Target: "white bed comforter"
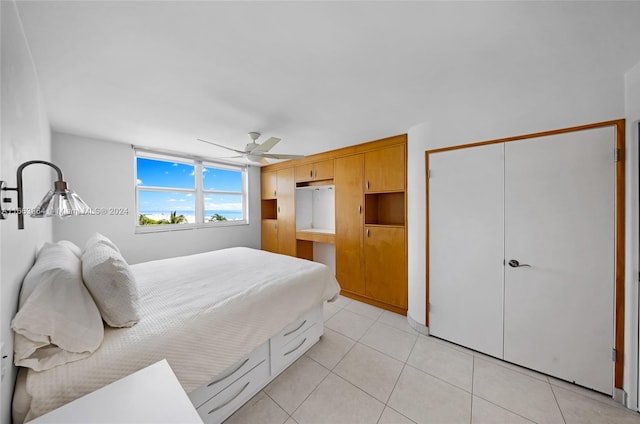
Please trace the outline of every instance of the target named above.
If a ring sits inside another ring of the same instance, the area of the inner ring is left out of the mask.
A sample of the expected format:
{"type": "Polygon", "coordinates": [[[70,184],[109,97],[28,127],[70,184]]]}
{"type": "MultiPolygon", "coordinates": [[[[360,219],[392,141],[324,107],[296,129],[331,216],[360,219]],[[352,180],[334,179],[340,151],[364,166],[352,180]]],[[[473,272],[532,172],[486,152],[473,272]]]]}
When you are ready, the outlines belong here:
{"type": "Polygon", "coordinates": [[[247,248],[233,248],[188,256],[148,262],[132,266],[139,287],[141,320],[133,328],[106,328],[104,340],[100,348],[89,358],[41,372],[27,371],[26,390],[32,399],[26,420],[32,419],[164,358],[168,361],[186,392],[192,391],[245,356],[311,307],[334,297],[339,291],[339,287],[328,268],[322,264],[247,248]]]}

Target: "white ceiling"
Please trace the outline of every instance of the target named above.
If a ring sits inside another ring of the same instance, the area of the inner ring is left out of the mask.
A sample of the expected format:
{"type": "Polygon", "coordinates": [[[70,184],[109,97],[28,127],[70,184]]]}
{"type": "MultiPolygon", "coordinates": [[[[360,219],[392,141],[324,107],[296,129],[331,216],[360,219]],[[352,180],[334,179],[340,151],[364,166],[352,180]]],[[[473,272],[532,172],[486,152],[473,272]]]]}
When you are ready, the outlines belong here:
{"type": "Polygon", "coordinates": [[[413,125],[430,120],[442,107],[455,107],[451,100],[464,101],[478,85],[506,96],[523,86],[537,87],[578,78],[593,82],[604,76],[619,75],[622,84],[623,73],[640,60],[640,2],[291,2],[133,1],[125,2],[67,1],[19,1],[18,7],[42,87],[53,130],[216,157],[228,155],[225,151],[195,140],[203,138],[242,149],[248,141],[248,130],[284,139],[271,152],[309,154],[405,132],[413,125]]]}

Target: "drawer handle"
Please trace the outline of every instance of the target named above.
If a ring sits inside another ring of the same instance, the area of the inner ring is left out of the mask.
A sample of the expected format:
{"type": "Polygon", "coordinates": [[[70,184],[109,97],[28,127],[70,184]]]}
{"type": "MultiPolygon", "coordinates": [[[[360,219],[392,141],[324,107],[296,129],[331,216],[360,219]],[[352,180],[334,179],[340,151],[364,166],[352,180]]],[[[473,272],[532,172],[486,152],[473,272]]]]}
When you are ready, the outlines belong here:
{"type": "Polygon", "coordinates": [[[248,362],[250,358],[246,358],[240,365],[225,375],[214,381],[208,384],[207,387],[209,387],[227,378],[235,373],[239,370],[248,362]]]}
{"type": "Polygon", "coordinates": [[[285,333],[283,337],[286,337],[296,332],[301,328],[304,326],[307,321],[306,318],[298,327],[293,330],[289,331],[290,332],[285,333]]]}
{"type": "Polygon", "coordinates": [[[284,356],[286,356],[296,351],[297,350],[306,342],[307,338],[303,338],[305,339],[297,346],[291,350],[285,353],[284,356]]]}
{"type": "Polygon", "coordinates": [[[234,400],[243,393],[245,389],[249,386],[250,382],[251,381],[248,381],[237,394],[236,394],[231,398],[222,404],[220,405],[208,412],[208,414],[211,414],[217,411],[227,405],[234,400]]]}

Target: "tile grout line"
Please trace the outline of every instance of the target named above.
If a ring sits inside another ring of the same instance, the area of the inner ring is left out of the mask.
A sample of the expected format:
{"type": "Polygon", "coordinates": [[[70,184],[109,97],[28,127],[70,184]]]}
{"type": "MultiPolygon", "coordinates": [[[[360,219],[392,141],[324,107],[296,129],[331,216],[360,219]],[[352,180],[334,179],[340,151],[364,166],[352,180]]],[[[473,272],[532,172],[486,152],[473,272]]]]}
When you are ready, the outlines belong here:
{"type": "Polygon", "coordinates": [[[559,404],[558,400],[552,385],[549,383],[548,383],[552,393],[557,406],[562,418],[564,423],[566,424],[566,420],[564,416],[564,414],[560,405],[559,404]]]}
{"type": "Polygon", "coordinates": [[[506,369],[528,377],[536,380],[541,382],[545,382],[551,384],[548,379],[548,376],[531,369],[525,368],[513,363],[508,362],[502,359],[491,356],[475,350],[471,350],[473,356],[485,362],[491,363],[506,369]],[[545,378],[545,381],[528,373],[524,370],[531,372],[536,373],[545,378]],[[483,358],[484,355],[488,359],[483,358]]]}
{"type": "Polygon", "coordinates": [[[329,369],[329,371],[327,374],[316,386],[304,399],[292,412],[290,416],[293,420],[297,422],[293,416],[293,415],[309,398],[318,388],[326,379],[332,373],[329,369]]]}
{"type": "MultiPolygon", "coordinates": [[[[398,411],[397,411],[392,407],[389,404],[391,397],[396,389],[398,383],[404,371],[408,364],[407,363],[416,346],[418,338],[417,336],[407,357],[407,359],[403,362],[403,366],[401,370],[387,399],[384,405],[386,409],[388,407],[404,417],[408,419],[413,422],[415,422],[405,415],[398,411]]],[[[384,413],[384,408],[383,411],[384,413]]],[[[379,422],[380,418],[378,421],[379,422]]]]}
{"type": "Polygon", "coordinates": [[[487,402],[502,410],[506,411],[523,419],[532,423],[533,424],[538,424],[537,422],[533,420],[507,408],[496,403],[495,402],[478,395],[472,395],[487,402]]]}
{"type": "Polygon", "coordinates": [[[454,384],[446,380],[441,377],[434,375],[428,372],[414,366],[410,364],[406,363],[406,366],[412,368],[412,369],[420,372],[428,376],[438,380],[454,388],[462,391],[468,394],[469,394],[473,395],[471,391],[468,390],[454,384]]]}
{"type": "Polygon", "coordinates": [[[272,397],[264,390],[264,388],[260,391],[262,392],[275,403],[275,405],[283,411],[285,412],[285,414],[289,417],[284,421],[286,422],[289,418],[293,419],[291,415],[272,397]]]}
{"type": "Polygon", "coordinates": [[[330,374],[332,374],[346,383],[352,386],[363,393],[370,397],[375,401],[381,404],[382,404],[383,407],[379,417],[378,416],[378,422],[381,417],[383,412],[384,412],[384,408],[386,407],[386,403],[383,402],[378,399],[374,396],[363,389],[354,384],[338,374],[337,374],[330,370],[330,374]]]}
{"type": "Polygon", "coordinates": [[[474,393],[475,371],[475,355],[472,355],[472,359],[471,388],[471,402],[470,409],[469,424],[473,424],[473,413],[474,393]]]}

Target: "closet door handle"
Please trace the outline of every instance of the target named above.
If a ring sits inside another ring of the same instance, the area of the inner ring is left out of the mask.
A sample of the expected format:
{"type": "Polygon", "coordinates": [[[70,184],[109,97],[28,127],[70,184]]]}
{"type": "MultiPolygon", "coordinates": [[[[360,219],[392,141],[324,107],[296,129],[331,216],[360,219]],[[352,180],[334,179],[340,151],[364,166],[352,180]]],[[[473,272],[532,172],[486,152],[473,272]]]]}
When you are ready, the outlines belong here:
{"type": "Polygon", "coordinates": [[[310,178],[314,177],[313,176],[313,172],[314,171],[310,170],[310,178]]]}
{"type": "Polygon", "coordinates": [[[518,260],[512,259],[513,260],[509,260],[508,265],[514,268],[521,267],[531,267],[531,265],[527,264],[520,264],[518,260]]]}
{"type": "Polygon", "coordinates": [[[367,179],[366,184],[366,189],[369,190],[369,182],[367,179]]]}
{"type": "Polygon", "coordinates": [[[366,233],[367,237],[370,237],[370,230],[368,229],[367,228],[366,233]]]}
{"type": "Polygon", "coordinates": [[[359,214],[363,213],[362,212],[362,205],[359,205],[358,210],[359,214]]]}

